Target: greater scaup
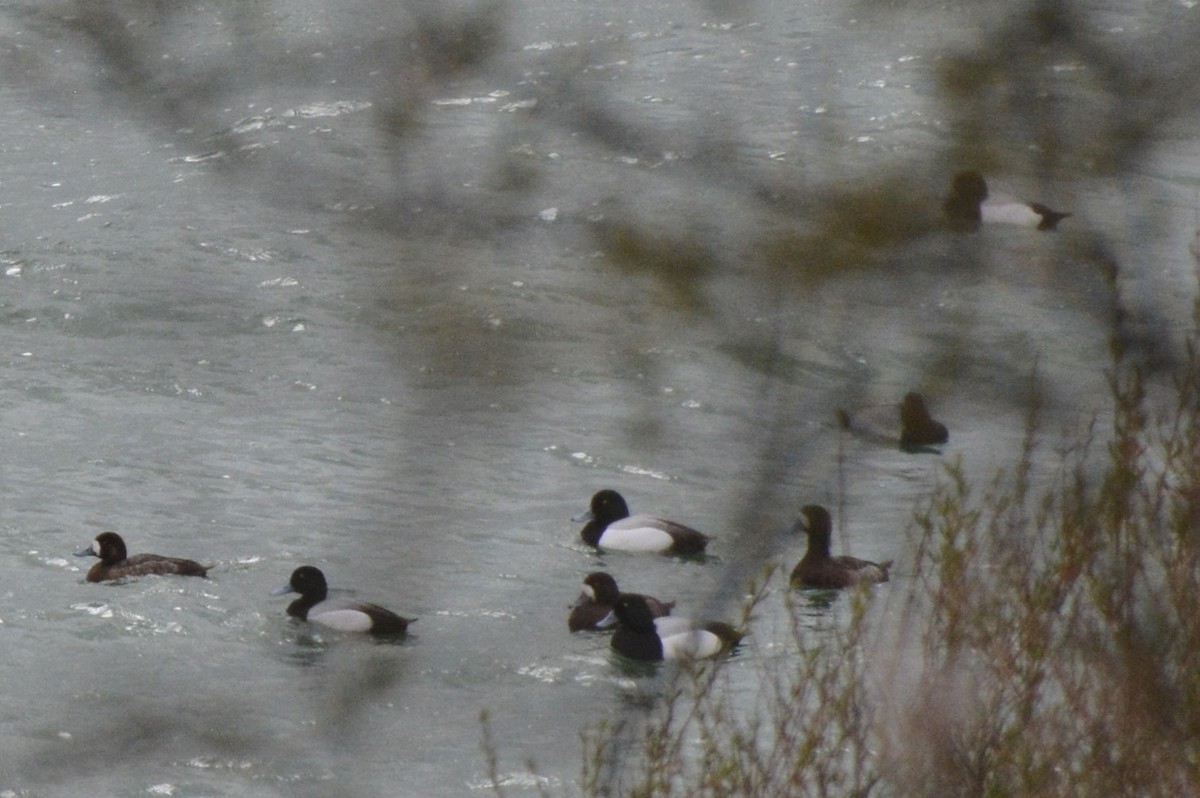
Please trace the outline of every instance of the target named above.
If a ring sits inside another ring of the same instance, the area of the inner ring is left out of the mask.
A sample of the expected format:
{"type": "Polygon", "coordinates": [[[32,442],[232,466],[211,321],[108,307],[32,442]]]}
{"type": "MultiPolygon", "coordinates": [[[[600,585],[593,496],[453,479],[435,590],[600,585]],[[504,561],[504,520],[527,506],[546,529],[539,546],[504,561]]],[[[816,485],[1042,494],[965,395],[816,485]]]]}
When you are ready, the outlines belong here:
{"type": "Polygon", "coordinates": [[[607,572],[592,572],[585,577],[583,591],[571,611],[568,621],[570,631],[591,630],[603,630],[611,628],[605,621],[611,616],[615,605],[621,595],[638,595],[646,601],[653,617],[657,618],[669,615],[675,602],[663,602],[653,597],[642,594],[622,594],[619,590],[615,579],[607,572]]]}
{"type": "Polygon", "coordinates": [[[1052,210],[1044,205],[1003,198],[993,198],[990,202],[987,183],[978,171],[969,170],[957,173],[952,180],[951,193],[942,205],[945,217],[952,228],[960,230],[975,230],[983,223],[999,223],[1035,227],[1039,230],[1054,230],[1059,222],[1072,214],[1052,210]]]}
{"type": "Polygon", "coordinates": [[[575,522],[587,522],[581,530],[582,539],[589,545],[598,548],[639,552],[654,552],[684,555],[702,554],[709,541],[707,536],[687,526],[663,519],[641,515],[631,516],[625,499],[616,490],[606,489],[593,494],[588,511],[571,519],[575,522]]]}
{"type": "Polygon", "coordinates": [[[695,659],[712,657],[734,648],[745,635],[728,623],[713,621],[698,622],[676,617],[655,618],[645,599],[635,594],[622,594],[614,606],[613,611],[619,624],[610,642],[611,649],[632,660],[657,661],[668,659],[695,659]]]}
{"type": "Polygon", "coordinates": [[[826,589],[838,589],[855,585],[888,581],[892,561],[877,563],[848,556],[831,556],[830,550],[832,531],[831,517],[827,509],[818,505],[807,505],[800,510],[805,520],[797,521],[796,527],[806,532],[808,540],[807,552],[791,573],[791,583],[796,587],[826,589]]]}
{"type": "Polygon", "coordinates": [[[287,607],[287,615],[339,631],[362,632],[380,635],[401,635],[406,633],[408,625],[416,620],[405,618],[375,604],[340,598],[329,599],[327,583],[323,572],[315,567],[306,565],[296,568],[291,575],[289,583],[273,592],[278,595],[294,592],[301,595],[287,607]]]}
{"type": "Polygon", "coordinates": [[[87,582],[99,582],[151,574],[194,576],[205,577],[210,566],[203,566],[191,560],[147,553],[127,556],[126,546],[121,536],[114,532],[106,531],[98,535],[89,547],[74,552],[75,556],[97,556],[101,560],[90,568],[86,576],[87,582]]]}
{"type": "Polygon", "coordinates": [[[949,437],[948,430],[944,424],[933,419],[922,395],[915,392],[909,392],[904,397],[900,406],[901,429],[900,440],[902,447],[919,447],[946,443],[949,437]]]}
{"type": "MultiPolygon", "coordinates": [[[[945,443],[950,439],[947,427],[933,418],[921,393],[908,392],[899,405],[899,444],[901,448],[910,451],[926,451],[928,447],[945,443]]],[[[840,427],[861,437],[883,444],[895,444],[897,440],[895,431],[897,405],[888,404],[859,409],[852,414],[840,408],[835,412],[840,427]]]]}

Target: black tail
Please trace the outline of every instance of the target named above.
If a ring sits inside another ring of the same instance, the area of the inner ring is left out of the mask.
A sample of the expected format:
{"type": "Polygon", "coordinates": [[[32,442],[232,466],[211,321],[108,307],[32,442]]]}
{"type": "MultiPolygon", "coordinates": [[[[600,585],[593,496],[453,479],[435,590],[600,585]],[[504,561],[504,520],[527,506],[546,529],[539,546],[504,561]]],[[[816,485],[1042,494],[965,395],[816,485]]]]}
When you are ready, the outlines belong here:
{"type": "Polygon", "coordinates": [[[1031,209],[1042,217],[1042,221],[1037,226],[1037,230],[1055,230],[1059,221],[1072,215],[1070,212],[1058,212],[1050,209],[1043,205],[1034,203],[1030,205],[1031,209]]]}

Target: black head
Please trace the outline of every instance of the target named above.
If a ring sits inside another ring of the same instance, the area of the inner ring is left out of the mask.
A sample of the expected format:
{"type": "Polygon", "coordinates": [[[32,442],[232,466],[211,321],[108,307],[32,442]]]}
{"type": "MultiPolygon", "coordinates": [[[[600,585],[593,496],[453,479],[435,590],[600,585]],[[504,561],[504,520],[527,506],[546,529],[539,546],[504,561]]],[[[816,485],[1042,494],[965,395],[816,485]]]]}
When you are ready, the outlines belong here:
{"type": "Polygon", "coordinates": [[[295,569],[290,577],[289,584],[291,591],[318,602],[324,600],[327,595],[327,583],[322,571],[312,566],[302,566],[295,569]]]}
{"type": "Polygon", "coordinates": [[[988,195],[986,183],[981,175],[974,171],[964,171],[955,175],[952,182],[951,195],[943,202],[943,211],[952,228],[962,230],[977,229],[982,217],[980,205],[988,195]]]}
{"type": "Polygon", "coordinates": [[[628,517],[630,513],[626,501],[617,491],[610,489],[604,489],[594,494],[590,502],[590,514],[592,519],[605,524],[628,517]]]}
{"type": "Polygon", "coordinates": [[[591,588],[594,600],[598,603],[608,605],[615,605],[620,595],[617,583],[611,575],[605,572],[594,572],[587,575],[583,581],[585,585],[591,588]]]}
{"type": "Polygon", "coordinates": [[[622,627],[633,632],[657,634],[653,615],[646,601],[642,596],[635,594],[626,594],[620,596],[614,606],[614,612],[622,627]]]}
{"type": "Polygon", "coordinates": [[[985,180],[979,172],[972,170],[966,170],[958,173],[953,177],[951,192],[953,197],[957,197],[976,204],[980,203],[988,197],[988,190],[985,180]]]}
{"type": "Polygon", "coordinates": [[[610,642],[611,648],[627,658],[644,661],[658,661],[663,659],[662,641],[657,632],[651,612],[644,598],[634,593],[620,596],[613,610],[620,624],[610,642]]]}

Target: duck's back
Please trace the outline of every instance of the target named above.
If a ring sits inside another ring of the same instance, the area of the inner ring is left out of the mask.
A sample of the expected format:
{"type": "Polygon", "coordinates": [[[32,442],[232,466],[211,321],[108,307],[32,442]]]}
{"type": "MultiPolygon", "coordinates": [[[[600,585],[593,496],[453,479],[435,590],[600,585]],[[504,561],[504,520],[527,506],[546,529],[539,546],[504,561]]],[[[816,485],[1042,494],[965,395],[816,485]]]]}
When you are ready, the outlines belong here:
{"type": "Polygon", "coordinates": [[[133,555],[114,563],[108,564],[101,562],[92,566],[86,578],[90,583],[145,575],[177,575],[206,577],[209,567],[187,559],[146,553],[133,555]]]}
{"type": "Polygon", "coordinates": [[[810,558],[807,554],[797,565],[791,575],[791,582],[797,586],[821,589],[840,589],[859,584],[885,582],[889,577],[890,561],[880,564],[848,556],[839,556],[824,558],[810,558]]]}

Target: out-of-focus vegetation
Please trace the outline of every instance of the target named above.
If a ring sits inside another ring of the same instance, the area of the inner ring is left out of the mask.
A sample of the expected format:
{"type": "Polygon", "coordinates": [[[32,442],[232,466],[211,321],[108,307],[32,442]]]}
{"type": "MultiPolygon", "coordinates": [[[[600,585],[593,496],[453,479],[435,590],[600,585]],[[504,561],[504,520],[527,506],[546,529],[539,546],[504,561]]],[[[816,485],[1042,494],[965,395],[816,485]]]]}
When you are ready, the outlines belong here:
{"type": "Polygon", "coordinates": [[[1200,624],[1191,608],[1200,585],[1200,362],[1191,355],[1170,391],[1150,397],[1136,369],[1113,381],[1114,424],[1091,426],[1061,452],[1041,452],[1036,414],[1031,415],[1027,448],[1011,467],[982,482],[950,464],[934,495],[916,514],[915,578],[902,601],[874,608],[869,589],[848,597],[853,609],[845,625],[814,640],[810,631],[795,627],[796,659],[767,661],[757,702],[729,698],[719,667],[687,671],[649,723],[635,731],[603,728],[587,737],[584,784],[588,795],[664,796],[895,795],[918,796],[1175,796],[1200,791],[1200,694],[1195,677],[1200,651],[1200,624]]]}
{"type": "MultiPolygon", "coordinates": [[[[761,367],[780,354],[772,329],[747,342],[739,309],[720,282],[732,272],[768,295],[790,298],[853,274],[931,257],[919,244],[941,226],[916,188],[940,189],[964,164],[991,174],[1028,176],[1045,187],[1105,182],[1143,208],[1151,198],[1132,182],[1163,137],[1188,131],[1200,102],[1194,41],[1199,25],[1185,2],[1133,11],[1065,0],[1035,0],[996,7],[979,2],[949,9],[921,2],[847,2],[846,19],[884,33],[893,27],[927,45],[937,90],[928,112],[946,134],[933,148],[897,156],[888,168],[849,172],[838,149],[848,132],[827,121],[829,170],[803,165],[793,174],[737,157],[741,119],[714,126],[655,122],[616,97],[621,87],[592,65],[622,46],[619,38],[547,52],[531,65],[514,57],[513,8],[502,4],[363,3],[354,23],[299,34],[272,29],[277,13],[272,2],[197,5],[127,0],[27,6],[26,21],[50,42],[68,42],[84,55],[64,64],[43,48],[13,46],[2,52],[7,74],[51,95],[67,95],[84,83],[126,103],[130,114],[175,140],[183,152],[217,154],[209,165],[272,202],[322,208],[410,239],[455,240],[478,237],[505,245],[549,203],[540,194],[554,189],[551,160],[538,155],[543,142],[565,141],[643,162],[648,168],[603,175],[590,199],[585,185],[561,220],[579,224],[616,274],[642,277],[662,288],[654,298],[730,336],[734,356],[761,367]],[[289,136],[286,146],[261,146],[297,109],[263,105],[263,87],[269,97],[312,96],[312,87],[336,87],[331,95],[368,100],[373,121],[370,141],[339,141],[335,136],[289,136]],[[458,138],[437,126],[435,98],[497,84],[520,87],[507,99],[513,112],[473,138],[458,138]],[[669,196],[671,212],[647,214],[645,204],[669,196]],[[940,28],[977,37],[921,35],[940,28]],[[262,111],[230,122],[236,107],[262,111]]],[[[1081,203],[1050,268],[1053,279],[1101,286],[1100,290],[1063,290],[1063,299],[1097,316],[1120,353],[1129,349],[1155,368],[1178,354],[1153,297],[1125,295],[1124,276],[1146,264],[1132,263],[1081,203]]],[[[752,23],[756,8],[771,19],[771,2],[697,4],[719,18],[752,23]]],[[[1154,234],[1154,219],[1129,216],[1120,233],[1154,234]]],[[[984,257],[979,252],[942,253],[947,268],[984,257]]],[[[953,341],[941,341],[943,366],[960,356],[953,341]]],[[[497,355],[481,340],[471,356],[491,361],[497,355]]]]}

